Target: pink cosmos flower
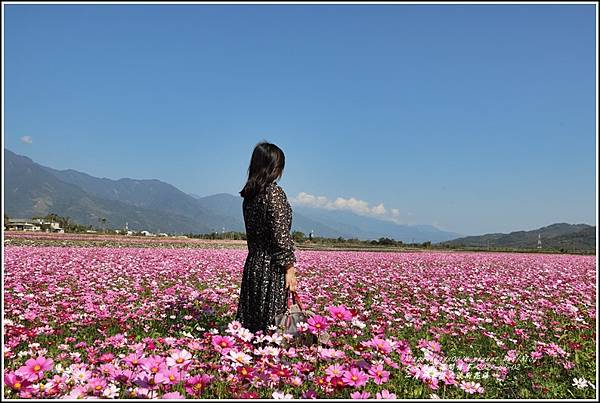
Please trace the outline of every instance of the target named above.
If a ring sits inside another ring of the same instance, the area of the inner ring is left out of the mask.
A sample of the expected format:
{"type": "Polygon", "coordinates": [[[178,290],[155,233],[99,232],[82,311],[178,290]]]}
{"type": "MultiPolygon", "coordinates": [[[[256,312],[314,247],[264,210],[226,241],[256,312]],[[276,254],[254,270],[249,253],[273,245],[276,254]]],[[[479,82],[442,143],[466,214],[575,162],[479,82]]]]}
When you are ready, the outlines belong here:
{"type": "Polygon", "coordinates": [[[97,395],[102,393],[104,389],[105,389],[107,385],[107,381],[103,378],[90,378],[86,386],[89,392],[97,395]]]}
{"type": "Polygon", "coordinates": [[[185,383],[185,390],[190,394],[198,397],[201,393],[212,380],[213,378],[212,376],[205,374],[201,375],[197,375],[187,379],[185,383]]]}
{"type": "Polygon", "coordinates": [[[376,336],[375,337],[371,339],[368,343],[377,351],[383,354],[389,354],[392,350],[390,343],[386,340],[380,338],[376,336]]]}
{"type": "Polygon", "coordinates": [[[461,359],[458,359],[456,362],[456,368],[465,374],[469,372],[469,370],[470,364],[466,362],[461,359]]]}
{"type": "Polygon", "coordinates": [[[371,366],[371,367],[368,372],[369,374],[373,379],[376,384],[380,385],[388,381],[389,379],[390,372],[384,370],[383,364],[379,364],[375,366],[371,366]]]}
{"type": "Polygon", "coordinates": [[[461,381],[459,385],[461,389],[470,394],[479,393],[483,393],[484,391],[483,387],[478,383],[461,381]]]}
{"type": "Polygon", "coordinates": [[[142,369],[152,375],[155,375],[162,370],[165,366],[164,358],[159,356],[151,356],[151,357],[140,359],[140,365],[142,369]]]}
{"type": "Polygon", "coordinates": [[[177,399],[177,400],[181,399],[185,399],[185,396],[182,395],[178,392],[171,392],[164,394],[162,397],[162,399],[177,399]]]}
{"type": "Polygon", "coordinates": [[[342,378],[345,384],[351,386],[357,387],[362,386],[366,384],[368,380],[368,376],[362,371],[355,367],[352,367],[349,371],[345,371],[342,378]]]}
{"type": "Polygon", "coordinates": [[[239,330],[243,329],[243,328],[240,322],[236,320],[234,320],[228,324],[228,328],[227,328],[226,332],[232,334],[237,334],[239,330]]]}
{"type": "Polygon", "coordinates": [[[447,369],[447,370],[442,371],[440,380],[441,379],[445,384],[449,385],[453,385],[456,384],[456,380],[455,375],[452,371],[447,369]]]}
{"type": "Polygon", "coordinates": [[[105,353],[100,356],[99,360],[104,363],[109,363],[114,360],[115,357],[114,354],[109,352],[110,353],[105,353]]]}
{"type": "Polygon", "coordinates": [[[363,391],[364,392],[354,391],[356,392],[352,392],[350,395],[351,398],[356,400],[359,399],[369,399],[371,395],[370,394],[369,392],[363,391]]]}
{"type": "Polygon", "coordinates": [[[213,335],[212,342],[213,346],[215,346],[216,350],[222,352],[223,354],[227,354],[228,353],[230,349],[234,347],[235,343],[234,339],[232,337],[228,336],[215,335],[214,337],[213,335]]]}
{"type": "Polygon", "coordinates": [[[307,322],[309,329],[310,333],[316,334],[320,333],[326,330],[328,327],[327,319],[326,318],[319,315],[314,315],[308,319],[307,322]]]}
{"type": "Polygon", "coordinates": [[[351,321],[353,317],[352,313],[343,305],[339,306],[331,306],[327,308],[332,318],[336,320],[351,321]]]}
{"type": "Polygon", "coordinates": [[[385,389],[380,392],[377,392],[376,397],[376,399],[380,400],[383,399],[396,399],[396,395],[394,393],[390,393],[387,389],[385,389]]]}
{"type": "Polygon", "coordinates": [[[303,399],[317,399],[318,396],[317,395],[316,391],[312,389],[311,389],[304,392],[301,397],[303,399]]]}
{"type": "Polygon", "coordinates": [[[10,387],[14,390],[19,392],[24,389],[31,384],[30,383],[27,379],[23,379],[19,376],[14,373],[16,372],[10,372],[10,373],[4,375],[4,384],[10,387]]]}
{"type": "Polygon", "coordinates": [[[139,365],[140,364],[140,360],[143,358],[143,354],[141,352],[137,352],[135,353],[131,353],[124,358],[123,360],[127,365],[131,367],[135,367],[139,365]]]}
{"type": "Polygon", "coordinates": [[[171,367],[175,366],[178,367],[183,367],[191,362],[192,356],[187,350],[183,349],[179,350],[173,352],[166,360],[167,365],[171,367]]]}
{"type": "Polygon", "coordinates": [[[180,382],[185,375],[185,371],[180,370],[176,367],[168,368],[163,367],[161,371],[157,373],[154,379],[156,383],[167,384],[176,384],[180,382]]]}
{"type": "Polygon", "coordinates": [[[516,358],[516,350],[509,350],[506,355],[505,358],[506,361],[509,362],[515,362],[516,358]]]}
{"type": "Polygon", "coordinates": [[[539,359],[543,357],[543,352],[539,351],[534,351],[530,353],[530,355],[533,360],[533,361],[537,361],[539,359]]]}
{"type": "Polygon", "coordinates": [[[330,377],[341,377],[343,374],[344,370],[344,366],[341,365],[337,363],[331,365],[325,369],[325,373],[330,377]]]}
{"type": "Polygon", "coordinates": [[[34,359],[32,357],[26,361],[24,366],[23,366],[16,371],[17,375],[32,382],[40,379],[45,371],[50,371],[53,367],[53,360],[41,356],[34,359]]]}

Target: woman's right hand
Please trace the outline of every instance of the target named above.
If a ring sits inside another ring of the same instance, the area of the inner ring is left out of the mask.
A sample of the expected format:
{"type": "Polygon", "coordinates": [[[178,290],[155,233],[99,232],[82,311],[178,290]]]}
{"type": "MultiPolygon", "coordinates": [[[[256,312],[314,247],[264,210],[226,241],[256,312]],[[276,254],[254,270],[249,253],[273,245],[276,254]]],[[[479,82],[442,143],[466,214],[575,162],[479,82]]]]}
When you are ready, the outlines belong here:
{"type": "Polygon", "coordinates": [[[295,292],[296,290],[297,284],[297,280],[295,274],[295,269],[293,265],[290,265],[287,269],[285,277],[285,287],[291,291],[291,292],[295,292]]]}

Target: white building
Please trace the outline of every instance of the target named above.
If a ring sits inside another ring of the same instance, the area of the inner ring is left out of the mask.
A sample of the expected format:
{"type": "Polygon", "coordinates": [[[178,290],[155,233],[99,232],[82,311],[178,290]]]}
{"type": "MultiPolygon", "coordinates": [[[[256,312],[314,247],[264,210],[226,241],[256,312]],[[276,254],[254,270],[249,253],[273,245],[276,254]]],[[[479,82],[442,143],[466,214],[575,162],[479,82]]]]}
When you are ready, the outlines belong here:
{"type": "Polygon", "coordinates": [[[9,219],[8,221],[7,230],[24,231],[41,231],[41,226],[36,222],[32,220],[24,219],[9,219]]]}
{"type": "Polygon", "coordinates": [[[51,232],[64,233],[64,229],[59,226],[61,225],[57,222],[52,221],[43,219],[35,219],[31,221],[33,221],[41,226],[45,225],[49,225],[49,228],[45,231],[47,232],[51,232]]]}
{"type": "Polygon", "coordinates": [[[42,231],[47,232],[64,233],[64,229],[60,227],[59,223],[48,220],[42,219],[36,218],[38,219],[8,219],[7,231],[8,230],[34,231],[38,232],[42,231]]]}

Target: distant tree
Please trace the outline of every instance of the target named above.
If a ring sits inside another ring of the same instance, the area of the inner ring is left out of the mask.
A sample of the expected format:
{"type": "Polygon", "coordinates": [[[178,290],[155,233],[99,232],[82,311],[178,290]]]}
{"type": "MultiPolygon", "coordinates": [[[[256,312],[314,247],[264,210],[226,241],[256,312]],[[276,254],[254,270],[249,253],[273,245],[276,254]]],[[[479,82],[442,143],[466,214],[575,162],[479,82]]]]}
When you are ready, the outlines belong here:
{"type": "Polygon", "coordinates": [[[381,245],[392,245],[396,242],[394,240],[386,237],[381,237],[380,239],[379,237],[378,243],[381,245]]]}
{"type": "Polygon", "coordinates": [[[292,233],[292,237],[295,242],[303,242],[305,239],[305,235],[303,232],[299,231],[293,231],[292,233]]]}

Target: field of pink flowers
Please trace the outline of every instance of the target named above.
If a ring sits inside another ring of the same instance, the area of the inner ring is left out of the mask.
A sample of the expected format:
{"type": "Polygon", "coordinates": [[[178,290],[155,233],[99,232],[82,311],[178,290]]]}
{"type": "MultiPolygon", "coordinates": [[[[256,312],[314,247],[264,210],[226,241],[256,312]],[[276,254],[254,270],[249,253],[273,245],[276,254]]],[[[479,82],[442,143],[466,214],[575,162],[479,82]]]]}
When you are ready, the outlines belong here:
{"type": "Polygon", "coordinates": [[[329,344],[303,347],[275,333],[251,334],[234,320],[246,251],[233,249],[101,248],[4,246],[4,398],[134,398],[479,398],[592,398],[596,396],[596,256],[488,253],[409,253],[296,251],[299,293],[305,305],[319,315],[301,328],[316,333],[325,330],[331,335],[329,344]]]}

